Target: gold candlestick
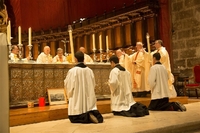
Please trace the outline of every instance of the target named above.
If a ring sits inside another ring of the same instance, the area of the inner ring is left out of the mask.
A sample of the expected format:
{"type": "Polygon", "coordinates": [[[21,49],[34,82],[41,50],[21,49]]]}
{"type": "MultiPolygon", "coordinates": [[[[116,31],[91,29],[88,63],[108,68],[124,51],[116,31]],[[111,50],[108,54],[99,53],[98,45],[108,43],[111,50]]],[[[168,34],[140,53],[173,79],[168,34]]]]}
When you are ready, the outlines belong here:
{"type": "Polygon", "coordinates": [[[75,63],[74,52],[73,40],[72,33],[72,26],[70,25],[68,25],[68,29],[70,41],[71,52],[72,58],[72,63],[75,63]]]}

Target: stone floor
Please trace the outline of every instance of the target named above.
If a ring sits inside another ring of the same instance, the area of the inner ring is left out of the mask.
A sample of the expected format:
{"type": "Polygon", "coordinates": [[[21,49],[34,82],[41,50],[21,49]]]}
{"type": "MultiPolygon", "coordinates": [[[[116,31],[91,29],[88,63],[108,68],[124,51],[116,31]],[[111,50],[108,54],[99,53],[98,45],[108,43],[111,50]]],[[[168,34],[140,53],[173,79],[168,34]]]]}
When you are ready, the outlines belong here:
{"type": "Polygon", "coordinates": [[[131,118],[119,116],[113,116],[111,113],[107,114],[103,114],[104,119],[104,123],[100,124],[73,124],[67,119],[60,120],[54,121],[43,122],[39,123],[20,126],[11,127],[10,129],[10,133],[200,133],[200,102],[191,102],[193,103],[186,104],[187,111],[185,112],[176,112],[168,111],[170,112],[164,111],[165,112],[157,111],[150,111],[150,115],[148,116],[137,118],[131,118]]]}

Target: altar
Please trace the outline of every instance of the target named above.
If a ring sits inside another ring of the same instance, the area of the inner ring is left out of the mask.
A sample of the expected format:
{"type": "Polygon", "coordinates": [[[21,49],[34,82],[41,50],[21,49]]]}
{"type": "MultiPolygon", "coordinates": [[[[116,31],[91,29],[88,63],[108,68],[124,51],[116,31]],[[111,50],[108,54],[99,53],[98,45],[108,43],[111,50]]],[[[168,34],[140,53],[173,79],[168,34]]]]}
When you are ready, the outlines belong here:
{"type": "MultiPolygon", "coordinates": [[[[8,63],[9,67],[9,85],[10,103],[10,107],[17,107],[26,106],[28,101],[32,101],[35,103],[33,104],[38,104],[38,99],[41,97],[45,97],[45,100],[48,105],[48,100],[47,89],[54,88],[64,88],[64,80],[67,74],[68,70],[74,66],[74,64],[39,64],[34,62],[28,63],[23,63],[17,62],[19,63],[8,63]]],[[[110,70],[111,72],[111,67],[109,63],[96,63],[92,64],[87,64],[87,66],[93,70],[95,78],[96,84],[95,92],[97,96],[101,96],[110,95],[110,93],[109,86],[105,83],[108,81],[110,70]]]]}

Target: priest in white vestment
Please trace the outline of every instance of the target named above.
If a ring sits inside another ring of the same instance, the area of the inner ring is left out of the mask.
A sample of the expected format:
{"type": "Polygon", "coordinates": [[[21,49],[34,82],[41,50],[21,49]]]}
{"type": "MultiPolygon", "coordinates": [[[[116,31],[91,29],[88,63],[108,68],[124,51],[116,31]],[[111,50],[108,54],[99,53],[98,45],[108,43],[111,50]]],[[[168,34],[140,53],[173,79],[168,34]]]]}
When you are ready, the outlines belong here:
{"type": "Polygon", "coordinates": [[[117,56],[113,55],[114,56],[111,56],[109,60],[113,69],[111,71],[109,77],[108,85],[110,86],[111,96],[111,110],[112,110],[114,115],[120,115],[130,117],[139,117],[144,116],[149,114],[148,110],[146,106],[135,102],[132,95],[132,84],[130,72],[128,71],[123,67],[119,64],[119,60],[117,56]]]}
{"type": "Polygon", "coordinates": [[[84,47],[80,47],[79,50],[84,53],[84,63],[88,64],[93,63],[93,59],[87,54],[85,53],[86,51],[84,47]]]}
{"type": "Polygon", "coordinates": [[[12,45],[11,52],[11,54],[9,56],[10,60],[15,61],[13,62],[17,62],[19,60],[18,56],[19,50],[18,46],[14,45],[12,45]]]}
{"type": "Polygon", "coordinates": [[[148,78],[149,83],[151,90],[151,101],[148,108],[150,109],[148,110],[153,110],[170,111],[186,111],[186,110],[185,106],[178,102],[169,102],[170,93],[168,81],[169,77],[168,72],[165,66],[161,64],[160,59],[161,59],[161,55],[159,53],[155,53],[154,55],[153,53],[153,64],[154,64],[150,69],[149,75],[148,78]]]}
{"type": "Polygon", "coordinates": [[[66,78],[64,81],[64,83],[66,90],[69,102],[68,107],[68,114],[69,118],[72,123],[101,123],[103,122],[103,118],[102,116],[97,109],[96,102],[96,98],[94,88],[95,90],[95,82],[94,75],[93,71],[89,68],[83,63],[84,59],[84,55],[85,54],[80,51],[79,51],[75,53],[75,58],[78,62],[76,66],[70,69],[67,74],[66,78]]]}
{"type": "Polygon", "coordinates": [[[119,59],[119,64],[124,67],[125,67],[130,73],[132,69],[130,65],[130,59],[128,55],[120,49],[119,49],[117,50],[116,51],[116,55],[119,59]]]}
{"type": "Polygon", "coordinates": [[[149,59],[149,55],[143,48],[143,43],[141,42],[137,42],[136,45],[137,52],[133,53],[135,54],[130,55],[130,66],[132,66],[131,72],[133,83],[133,88],[132,92],[135,93],[137,92],[136,96],[138,97],[142,96],[146,96],[146,93],[151,90],[150,89],[149,87],[147,78],[149,73],[150,66],[149,59]]]}
{"type": "Polygon", "coordinates": [[[66,58],[63,54],[63,49],[62,48],[58,48],[57,51],[57,55],[54,57],[52,62],[55,63],[68,63],[67,59],[66,58]]]}
{"type": "Polygon", "coordinates": [[[52,63],[52,56],[50,54],[50,47],[49,46],[45,46],[42,53],[40,53],[40,54],[37,58],[36,62],[39,63],[52,63]]]}
{"type": "MultiPolygon", "coordinates": [[[[18,62],[20,60],[18,56],[19,52],[19,49],[17,45],[12,45],[11,50],[11,52],[9,56],[10,60],[14,62],[18,62]]],[[[27,58],[23,58],[22,61],[24,61],[24,62],[29,60],[30,59],[29,55],[27,58]]]]}
{"type": "Polygon", "coordinates": [[[156,50],[151,53],[153,55],[155,53],[160,53],[161,57],[160,62],[166,67],[168,74],[169,79],[168,81],[170,92],[170,97],[176,97],[177,95],[177,94],[174,87],[173,82],[174,84],[174,77],[172,73],[171,74],[171,69],[169,55],[166,49],[165,48],[164,46],[163,48],[163,41],[161,40],[156,40],[155,43],[156,50]]]}

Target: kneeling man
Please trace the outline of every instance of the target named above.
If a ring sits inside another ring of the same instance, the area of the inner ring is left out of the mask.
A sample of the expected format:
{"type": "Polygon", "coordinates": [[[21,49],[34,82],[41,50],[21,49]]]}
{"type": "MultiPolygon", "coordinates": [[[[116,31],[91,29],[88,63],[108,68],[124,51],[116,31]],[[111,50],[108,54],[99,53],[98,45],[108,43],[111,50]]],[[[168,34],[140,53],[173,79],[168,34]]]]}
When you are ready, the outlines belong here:
{"type": "Polygon", "coordinates": [[[72,123],[101,123],[103,122],[103,118],[102,116],[97,109],[96,102],[96,98],[94,90],[95,88],[95,81],[93,71],[84,64],[84,55],[85,54],[80,51],[79,51],[75,53],[75,58],[77,62],[78,62],[76,66],[70,69],[67,74],[66,78],[64,81],[67,94],[69,101],[68,110],[68,114],[69,118],[72,123]]]}
{"type": "Polygon", "coordinates": [[[151,90],[151,100],[150,104],[148,108],[150,110],[170,111],[186,111],[186,107],[184,105],[179,102],[169,102],[170,93],[169,86],[168,82],[169,78],[167,70],[165,66],[161,64],[160,60],[161,56],[160,53],[156,53],[154,54],[153,55],[153,64],[154,64],[150,69],[148,80],[151,90]]]}
{"type": "Polygon", "coordinates": [[[149,115],[149,112],[146,106],[140,103],[135,102],[132,95],[132,81],[130,72],[128,71],[123,67],[119,64],[119,60],[117,56],[113,55],[114,56],[111,56],[109,60],[113,69],[111,70],[108,83],[110,87],[111,95],[111,110],[112,110],[114,115],[120,115],[130,117],[139,117],[147,115],[149,115]]]}

